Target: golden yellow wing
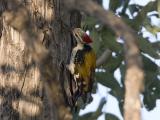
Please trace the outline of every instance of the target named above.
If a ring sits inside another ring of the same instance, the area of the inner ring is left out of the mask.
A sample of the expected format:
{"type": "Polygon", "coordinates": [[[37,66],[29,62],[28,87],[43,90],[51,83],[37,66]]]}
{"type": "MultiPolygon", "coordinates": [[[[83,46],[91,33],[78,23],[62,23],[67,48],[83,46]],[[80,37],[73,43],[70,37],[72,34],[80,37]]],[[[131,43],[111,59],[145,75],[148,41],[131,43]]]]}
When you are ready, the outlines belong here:
{"type": "Polygon", "coordinates": [[[79,77],[79,79],[77,79],[77,83],[81,86],[80,87],[82,94],[89,92],[91,92],[93,83],[94,75],[96,64],[96,57],[95,53],[91,48],[90,50],[83,53],[81,57],[83,58],[83,61],[79,62],[76,63],[75,68],[76,73],[79,77]]]}

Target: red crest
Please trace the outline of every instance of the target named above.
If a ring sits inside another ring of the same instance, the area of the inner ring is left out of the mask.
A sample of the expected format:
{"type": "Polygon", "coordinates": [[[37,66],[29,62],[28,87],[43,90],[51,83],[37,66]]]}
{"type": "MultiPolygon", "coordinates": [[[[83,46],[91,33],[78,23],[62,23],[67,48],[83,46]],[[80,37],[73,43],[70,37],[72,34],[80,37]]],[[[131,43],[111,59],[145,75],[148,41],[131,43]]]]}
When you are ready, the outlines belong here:
{"type": "Polygon", "coordinates": [[[85,33],[82,38],[84,42],[90,44],[88,43],[92,43],[92,39],[85,33]]]}

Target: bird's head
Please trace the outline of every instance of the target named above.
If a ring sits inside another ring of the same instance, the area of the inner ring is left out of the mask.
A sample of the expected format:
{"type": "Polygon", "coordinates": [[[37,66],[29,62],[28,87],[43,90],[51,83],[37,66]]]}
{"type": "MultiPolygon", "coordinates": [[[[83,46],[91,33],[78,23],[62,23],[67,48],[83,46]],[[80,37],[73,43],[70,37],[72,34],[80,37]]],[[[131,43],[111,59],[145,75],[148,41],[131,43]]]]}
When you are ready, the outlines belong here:
{"type": "Polygon", "coordinates": [[[90,37],[84,32],[86,31],[84,31],[80,28],[74,28],[72,31],[73,35],[76,39],[78,43],[87,44],[92,43],[92,41],[90,37]]]}

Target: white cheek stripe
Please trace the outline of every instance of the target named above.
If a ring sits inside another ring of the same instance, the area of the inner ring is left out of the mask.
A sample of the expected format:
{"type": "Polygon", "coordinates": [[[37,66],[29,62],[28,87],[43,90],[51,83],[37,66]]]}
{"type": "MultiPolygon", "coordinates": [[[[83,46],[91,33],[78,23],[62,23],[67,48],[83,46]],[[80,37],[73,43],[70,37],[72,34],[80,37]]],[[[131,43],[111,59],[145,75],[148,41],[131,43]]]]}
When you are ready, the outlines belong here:
{"type": "Polygon", "coordinates": [[[68,69],[71,73],[72,74],[74,74],[75,70],[74,71],[75,67],[74,60],[78,50],[82,50],[83,49],[83,45],[81,44],[77,44],[77,46],[73,48],[71,56],[70,63],[67,67],[68,69]]]}

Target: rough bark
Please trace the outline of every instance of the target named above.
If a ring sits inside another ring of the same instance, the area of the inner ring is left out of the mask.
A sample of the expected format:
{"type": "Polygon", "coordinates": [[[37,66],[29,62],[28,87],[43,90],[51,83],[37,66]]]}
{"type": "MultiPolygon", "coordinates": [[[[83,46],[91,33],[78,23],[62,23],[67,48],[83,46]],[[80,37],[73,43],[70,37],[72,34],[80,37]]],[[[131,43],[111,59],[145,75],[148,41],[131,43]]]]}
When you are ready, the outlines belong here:
{"type": "MultiPolygon", "coordinates": [[[[62,68],[62,63],[64,65],[68,63],[72,44],[72,39],[71,34],[69,30],[63,26],[65,24],[72,27],[80,26],[80,15],[78,11],[67,12],[63,6],[61,0],[32,0],[34,1],[27,0],[23,1],[19,0],[9,1],[11,0],[0,1],[2,7],[1,12],[3,15],[4,19],[2,19],[3,26],[2,35],[0,41],[0,109],[0,119],[3,120],[28,120],[32,119],[43,120],[71,119],[70,111],[66,105],[63,92],[68,90],[68,85],[67,81],[70,79],[68,73],[66,69],[62,68]],[[64,91],[62,88],[63,85],[64,91]]],[[[68,95],[70,93],[65,93],[68,95]]]]}

